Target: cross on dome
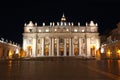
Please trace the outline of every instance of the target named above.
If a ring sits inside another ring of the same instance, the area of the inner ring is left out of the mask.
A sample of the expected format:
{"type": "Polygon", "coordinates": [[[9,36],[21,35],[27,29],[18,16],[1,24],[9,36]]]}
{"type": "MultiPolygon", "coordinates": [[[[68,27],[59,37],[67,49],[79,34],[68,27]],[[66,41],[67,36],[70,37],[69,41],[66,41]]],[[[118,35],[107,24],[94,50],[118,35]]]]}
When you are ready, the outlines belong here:
{"type": "Polygon", "coordinates": [[[61,22],[66,22],[66,19],[64,13],[63,14],[61,20],[61,22]]]}

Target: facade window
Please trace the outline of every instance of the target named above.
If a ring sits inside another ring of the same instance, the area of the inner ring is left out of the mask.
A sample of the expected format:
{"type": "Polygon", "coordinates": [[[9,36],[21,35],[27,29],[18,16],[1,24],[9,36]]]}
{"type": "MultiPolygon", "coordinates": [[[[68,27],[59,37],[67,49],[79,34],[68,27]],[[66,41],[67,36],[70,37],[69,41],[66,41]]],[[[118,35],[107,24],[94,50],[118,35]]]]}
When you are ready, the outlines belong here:
{"type": "Polygon", "coordinates": [[[63,43],[64,41],[65,40],[61,38],[60,41],[60,43],[63,43]]]}
{"type": "Polygon", "coordinates": [[[94,27],[92,30],[91,28],[91,32],[95,32],[95,31],[94,27]]]}
{"type": "Polygon", "coordinates": [[[29,29],[29,32],[32,32],[32,29],[29,29]]]}

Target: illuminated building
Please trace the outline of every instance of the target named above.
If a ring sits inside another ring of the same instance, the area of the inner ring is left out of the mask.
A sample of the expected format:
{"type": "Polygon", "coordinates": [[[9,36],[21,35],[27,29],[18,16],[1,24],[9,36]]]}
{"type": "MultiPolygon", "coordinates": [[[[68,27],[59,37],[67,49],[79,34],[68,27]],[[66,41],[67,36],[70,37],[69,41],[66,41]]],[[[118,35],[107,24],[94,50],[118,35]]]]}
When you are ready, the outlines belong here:
{"type": "Polygon", "coordinates": [[[110,35],[106,38],[106,42],[105,40],[103,44],[102,42],[101,50],[102,58],[106,58],[115,59],[120,59],[120,21],[117,25],[117,28],[113,29],[109,34],[110,35]]]}
{"type": "Polygon", "coordinates": [[[27,56],[33,57],[46,56],[77,56],[92,57],[96,57],[96,52],[99,48],[100,46],[100,42],[98,30],[98,25],[92,21],[89,22],[91,23],[86,23],[86,26],[81,26],[79,21],[78,24],[79,25],[74,25],[74,23],[72,22],[66,22],[66,18],[63,13],[63,15],[60,22],[50,22],[50,25],[46,25],[43,21],[43,25],[42,26],[38,26],[36,22],[35,25],[31,20],[27,25],[26,22],[24,26],[23,41],[23,48],[26,52],[27,56]]]}
{"type": "Polygon", "coordinates": [[[1,38],[0,43],[0,59],[5,59],[18,58],[17,55],[19,55],[20,47],[17,43],[16,45],[15,43],[10,41],[9,43],[8,40],[4,41],[4,38],[1,38]]]}

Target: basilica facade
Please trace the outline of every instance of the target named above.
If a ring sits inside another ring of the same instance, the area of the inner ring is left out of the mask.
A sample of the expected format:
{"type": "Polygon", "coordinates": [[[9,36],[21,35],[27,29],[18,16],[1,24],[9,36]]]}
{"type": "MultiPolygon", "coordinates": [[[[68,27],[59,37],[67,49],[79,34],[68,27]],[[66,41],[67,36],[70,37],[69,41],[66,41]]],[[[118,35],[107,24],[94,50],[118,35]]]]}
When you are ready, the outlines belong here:
{"type": "Polygon", "coordinates": [[[23,48],[26,53],[26,56],[34,57],[47,56],[75,56],[92,57],[96,57],[96,53],[100,46],[100,40],[98,30],[98,25],[92,21],[91,21],[84,26],[80,25],[80,22],[76,25],[75,26],[73,22],[67,22],[66,18],[63,13],[63,15],[60,22],[51,22],[49,23],[51,24],[47,25],[43,22],[42,26],[38,26],[37,23],[33,23],[31,20],[27,25],[26,22],[24,26],[23,41],[23,48]]]}

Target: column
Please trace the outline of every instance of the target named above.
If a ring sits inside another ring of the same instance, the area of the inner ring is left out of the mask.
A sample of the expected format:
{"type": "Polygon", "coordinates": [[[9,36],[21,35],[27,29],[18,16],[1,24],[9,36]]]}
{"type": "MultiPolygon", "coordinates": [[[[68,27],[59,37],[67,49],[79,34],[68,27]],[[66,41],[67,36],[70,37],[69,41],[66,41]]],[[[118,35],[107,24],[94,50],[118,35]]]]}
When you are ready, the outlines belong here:
{"type": "Polygon", "coordinates": [[[59,56],[59,38],[57,38],[57,56],[59,56]]]}
{"type": "Polygon", "coordinates": [[[52,36],[52,56],[54,56],[54,38],[52,36]]]}
{"type": "Polygon", "coordinates": [[[44,38],[42,38],[42,56],[44,56],[44,38]]]}
{"type": "Polygon", "coordinates": [[[51,48],[52,50],[51,46],[51,42],[52,42],[50,37],[49,46],[49,56],[51,56],[51,48]]]}
{"type": "Polygon", "coordinates": [[[69,56],[71,56],[71,38],[69,38],[69,56]]]}
{"type": "Polygon", "coordinates": [[[81,56],[81,38],[79,38],[79,56],[81,56]]]}
{"type": "Polygon", "coordinates": [[[27,48],[26,46],[28,45],[26,45],[27,41],[26,37],[23,37],[23,48],[26,52],[27,48]]]}
{"type": "Polygon", "coordinates": [[[64,40],[64,56],[66,56],[66,37],[64,40]]]}
{"type": "Polygon", "coordinates": [[[72,56],[74,56],[74,44],[72,44],[72,45],[73,50],[72,48],[73,52],[72,56]]]}
{"type": "Polygon", "coordinates": [[[92,56],[90,54],[90,38],[87,38],[87,43],[86,41],[87,47],[86,51],[87,49],[86,53],[87,51],[87,57],[88,57],[92,56]]]}
{"type": "Polygon", "coordinates": [[[74,39],[72,37],[72,56],[74,56],[74,39]]]}
{"type": "Polygon", "coordinates": [[[72,50],[72,56],[74,56],[74,39],[72,37],[72,46],[71,44],[72,50]]]}
{"type": "Polygon", "coordinates": [[[32,48],[32,55],[30,56],[35,57],[36,57],[36,37],[33,37],[32,48]]]}

